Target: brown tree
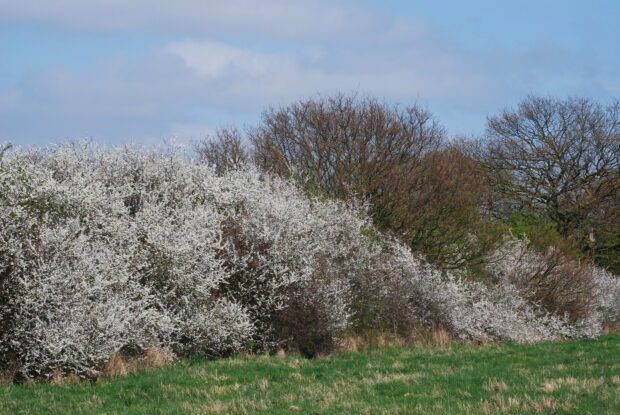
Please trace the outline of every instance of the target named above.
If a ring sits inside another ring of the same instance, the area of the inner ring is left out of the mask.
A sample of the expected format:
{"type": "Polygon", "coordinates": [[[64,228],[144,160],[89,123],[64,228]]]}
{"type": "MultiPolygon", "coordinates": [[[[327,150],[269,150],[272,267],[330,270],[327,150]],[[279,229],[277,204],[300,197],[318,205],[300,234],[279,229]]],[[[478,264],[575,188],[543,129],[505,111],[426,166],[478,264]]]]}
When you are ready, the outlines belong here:
{"type": "Polygon", "coordinates": [[[242,134],[235,128],[217,130],[213,136],[209,136],[196,144],[195,149],[201,161],[206,162],[214,166],[218,175],[229,169],[238,168],[249,160],[248,152],[243,143],[242,134]]]}
{"type": "Polygon", "coordinates": [[[618,227],[620,147],[620,100],[606,107],[589,99],[581,98],[559,99],[530,97],[521,102],[517,109],[505,110],[501,115],[489,118],[487,132],[488,143],[486,162],[490,170],[494,187],[502,202],[494,207],[497,212],[504,210],[525,209],[548,217],[562,236],[573,240],[582,246],[593,249],[618,250],[618,240],[608,235],[610,231],[620,235],[618,227]],[[602,241],[594,249],[592,245],[597,241],[602,241]]]}
{"type": "Polygon", "coordinates": [[[261,126],[250,131],[250,138],[254,147],[256,164],[279,174],[299,174],[312,181],[331,196],[339,196],[352,193],[367,196],[380,193],[386,179],[396,173],[407,174],[416,168],[423,157],[440,146],[445,136],[444,130],[428,111],[416,105],[402,109],[390,107],[370,98],[359,99],[354,96],[337,95],[326,99],[311,99],[299,102],[278,110],[272,109],[263,114],[261,126]]]}
{"type": "Polygon", "coordinates": [[[472,256],[478,254],[480,242],[473,235],[472,223],[479,221],[479,209],[483,187],[477,163],[456,145],[446,145],[446,131],[428,111],[417,105],[402,108],[389,106],[370,98],[339,95],[325,99],[311,99],[264,113],[261,124],[250,132],[255,161],[258,166],[281,175],[302,178],[307,185],[328,196],[342,198],[356,197],[370,200],[373,220],[381,228],[393,231],[416,249],[423,251],[433,262],[448,266],[460,266],[472,256]]]}

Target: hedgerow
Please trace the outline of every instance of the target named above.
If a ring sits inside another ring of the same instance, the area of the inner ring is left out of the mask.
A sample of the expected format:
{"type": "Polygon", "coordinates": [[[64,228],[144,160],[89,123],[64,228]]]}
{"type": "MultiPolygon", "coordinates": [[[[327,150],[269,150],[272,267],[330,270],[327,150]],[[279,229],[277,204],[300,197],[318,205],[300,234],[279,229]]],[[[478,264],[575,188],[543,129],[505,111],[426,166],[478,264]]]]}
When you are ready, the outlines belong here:
{"type": "Polygon", "coordinates": [[[363,204],[310,197],[297,185],[247,166],[218,173],[208,164],[193,161],[182,150],[103,149],[82,143],[47,149],[9,152],[0,161],[0,368],[12,369],[25,376],[44,377],[57,370],[93,377],[115,352],[140,354],[152,346],[162,347],[174,355],[222,356],[243,350],[270,351],[282,346],[296,347],[308,357],[331,351],[346,331],[390,328],[407,335],[420,328],[441,326],[464,340],[499,339],[523,342],[565,337],[594,337],[603,324],[617,323],[619,295],[617,279],[601,270],[594,272],[590,301],[582,313],[567,315],[561,305],[551,310],[511,271],[526,258],[498,251],[493,284],[474,283],[434,268],[400,242],[375,231],[363,204]]]}

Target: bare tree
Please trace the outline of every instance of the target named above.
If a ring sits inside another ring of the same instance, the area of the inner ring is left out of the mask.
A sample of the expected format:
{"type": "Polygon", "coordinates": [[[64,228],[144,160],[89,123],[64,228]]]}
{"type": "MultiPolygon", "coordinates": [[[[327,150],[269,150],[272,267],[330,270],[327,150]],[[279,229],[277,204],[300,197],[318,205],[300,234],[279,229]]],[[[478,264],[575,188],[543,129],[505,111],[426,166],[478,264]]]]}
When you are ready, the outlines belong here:
{"type": "Polygon", "coordinates": [[[371,98],[359,99],[354,96],[339,95],[322,100],[308,99],[278,110],[271,109],[263,114],[261,125],[250,132],[250,138],[254,146],[256,164],[280,174],[297,174],[311,180],[331,195],[340,196],[353,192],[359,195],[370,195],[381,192],[384,181],[398,169],[401,174],[405,174],[416,168],[424,155],[438,148],[445,134],[443,129],[428,111],[416,105],[403,109],[389,107],[371,98]]]}
{"type": "Polygon", "coordinates": [[[245,163],[249,160],[248,152],[243,143],[243,139],[241,133],[235,128],[217,130],[214,136],[210,136],[197,144],[195,149],[202,161],[209,163],[215,166],[216,171],[219,175],[227,170],[237,168],[245,163]]]}
{"type": "Polygon", "coordinates": [[[480,250],[462,248],[472,241],[473,223],[478,222],[483,186],[476,161],[455,145],[446,145],[446,132],[429,111],[417,105],[402,108],[389,106],[370,98],[359,99],[355,96],[338,95],[327,99],[311,99],[264,113],[261,124],[250,132],[250,139],[253,145],[255,162],[261,167],[281,175],[303,178],[305,184],[329,196],[342,198],[359,197],[370,200],[373,219],[379,227],[393,231],[413,247],[426,253],[428,258],[436,263],[447,266],[459,266],[480,250]]]}
{"type": "MultiPolygon", "coordinates": [[[[504,203],[508,203],[511,209],[527,209],[547,216],[555,225],[561,235],[581,241],[596,238],[591,228],[605,218],[616,217],[619,205],[620,121],[620,101],[616,100],[606,107],[589,99],[582,98],[558,99],[529,97],[519,104],[518,108],[506,110],[500,115],[488,119],[487,131],[488,145],[486,159],[495,188],[504,203]]],[[[611,222],[612,226],[618,227],[618,223],[611,222]]]]}

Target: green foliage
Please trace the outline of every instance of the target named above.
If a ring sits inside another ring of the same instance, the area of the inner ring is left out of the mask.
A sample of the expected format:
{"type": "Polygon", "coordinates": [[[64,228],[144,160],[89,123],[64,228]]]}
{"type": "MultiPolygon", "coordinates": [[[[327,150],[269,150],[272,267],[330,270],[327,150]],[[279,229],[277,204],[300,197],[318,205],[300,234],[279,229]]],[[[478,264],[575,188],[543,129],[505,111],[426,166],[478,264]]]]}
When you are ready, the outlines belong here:
{"type": "Polygon", "coordinates": [[[419,413],[449,414],[460,413],[583,413],[612,414],[620,412],[620,396],[617,392],[620,369],[617,363],[620,352],[620,334],[602,336],[598,340],[528,345],[497,344],[484,346],[459,344],[444,348],[400,347],[338,353],[322,359],[306,360],[297,355],[281,357],[246,356],[210,361],[199,359],[181,361],[162,370],[136,373],[120,379],[70,383],[62,385],[36,385],[0,386],[0,414],[38,413],[59,414],[109,414],[249,413],[266,414],[419,413]]]}
{"type": "Polygon", "coordinates": [[[595,230],[597,237],[595,242],[591,243],[588,240],[582,247],[583,252],[584,252],[590,256],[594,263],[602,267],[607,269],[615,275],[620,275],[620,224],[616,224],[613,229],[601,229],[597,233],[595,230]]]}
{"type": "Polygon", "coordinates": [[[524,236],[528,238],[534,248],[542,252],[546,250],[550,245],[560,249],[571,258],[576,259],[583,257],[580,250],[572,243],[560,234],[557,230],[555,223],[545,217],[535,213],[521,212],[513,212],[508,221],[509,228],[512,234],[519,237],[524,236]]]}

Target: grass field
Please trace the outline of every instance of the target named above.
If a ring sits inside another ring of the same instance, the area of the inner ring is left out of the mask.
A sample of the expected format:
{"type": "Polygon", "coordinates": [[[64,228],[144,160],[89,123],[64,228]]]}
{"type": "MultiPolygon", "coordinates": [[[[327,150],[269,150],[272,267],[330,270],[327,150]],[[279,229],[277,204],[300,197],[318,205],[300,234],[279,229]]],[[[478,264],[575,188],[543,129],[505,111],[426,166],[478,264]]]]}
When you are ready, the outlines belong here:
{"type": "Polygon", "coordinates": [[[598,340],[530,345],[455,345],[446,348],[400,347],[376,349],[363,352],[344,352],[316,360],[307,360],[298,356],[246,356],[210,361],[196,359],[181,361],[162,369],[139,373],[122,378],[95,382],[74,382],[61,385],[0,385],[0,414],[74,414],[160,414],[253,413],[276,414],[304,413],[311,414],[378,414],[535,413],[620,414],[620,334],[602,336],[598,340]]]}

